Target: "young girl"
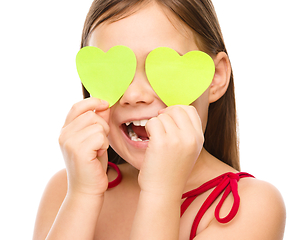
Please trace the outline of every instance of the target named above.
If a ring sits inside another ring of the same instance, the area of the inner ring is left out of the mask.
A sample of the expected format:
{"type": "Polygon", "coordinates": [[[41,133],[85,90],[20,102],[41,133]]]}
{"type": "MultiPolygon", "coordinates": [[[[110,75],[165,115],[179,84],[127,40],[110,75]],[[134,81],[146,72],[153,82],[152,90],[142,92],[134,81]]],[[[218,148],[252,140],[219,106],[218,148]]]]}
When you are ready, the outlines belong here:
{"type": "Polygon", "coordinates": [[[136,72],[132,82],[118,102],[109,108],[108,103],[100,99],[90,97],[89,93],[84,89],[85,100],[75,104],[70,111],[63,126],[59,140],[67,168],[54,175],[47,186],[40,204],[35,227],[34,240],[52,239],[139,240],[179,240],[244,239],[275,240],[282,239],[285,222],[285,211],[283,201],[279,193],[272,185],[256,179],[249,174],[239,172],[238,148],[233,77],[230,63],[213,6],[210,0],[94,0],[85,22],[82,39],[82,46],[95,46],[106,52],[114,46],[121,45],[127,46],[135,53],[137,61],[136,72]],[[159,47],[170,47],[182,55],[190,51],[197,50],[205,52],[212,57],[215,65],[215,73],[211,85],[200,97],[189,106],[177,105],[167,107],[152,88],[145,74],[145,61],[148,53],[159,47]],[[134,140],[129,137],[130,130],[139,134],[134,140]]]}

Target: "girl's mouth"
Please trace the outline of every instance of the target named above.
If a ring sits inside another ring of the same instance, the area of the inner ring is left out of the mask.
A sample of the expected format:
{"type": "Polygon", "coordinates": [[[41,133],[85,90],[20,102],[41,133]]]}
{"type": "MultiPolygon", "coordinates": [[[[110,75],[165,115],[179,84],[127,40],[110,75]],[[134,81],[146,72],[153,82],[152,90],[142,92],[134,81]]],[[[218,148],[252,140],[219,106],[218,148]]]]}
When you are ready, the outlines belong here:
{"type": "Polygon", "coordinates": [[[138,142],[145,142],[149,141],[149,138],[146,131],[145,126],[148,120],[139,120],[137,121],[127,122],[123,124],[122,125],[123,130],[126,135],[130,139],[133,141],[138,142]]]}

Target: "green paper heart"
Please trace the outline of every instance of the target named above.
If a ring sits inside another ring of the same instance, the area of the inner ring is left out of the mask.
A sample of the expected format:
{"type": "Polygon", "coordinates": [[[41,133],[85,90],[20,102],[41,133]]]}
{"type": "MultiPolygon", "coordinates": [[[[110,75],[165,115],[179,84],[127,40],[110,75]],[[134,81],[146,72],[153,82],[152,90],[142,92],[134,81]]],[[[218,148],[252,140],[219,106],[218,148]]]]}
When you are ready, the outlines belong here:
{"type": "Polygon", "coordinates": [[[94,97],[105,100],[109,102],[109,107],[113,106],[125,92],[132,81],[134,77],[136,69],[136,57],[133,51],[129,48],[125,46],[117,46],[113,47],[105,54],[100,48],[89,46],[80,49],[76,57],[76,65],[79,76],[84,86],[93,98],[94,97]]]}
{"type": "Polygon", "coordinates": [[[215,66],[211,57],[206,53],[199,51],[192,51],[187,53],[183,56],[180,56],[175,50],[165,47],[160,47],[151,51],[147,57],[145,64],[146,75],[152,87],[157,94],[166,105],[169,106],[180,104],[181,105],[189,105],[205,92],[205,91],[210,85],[214,76],[215,70],[215,66]]]}

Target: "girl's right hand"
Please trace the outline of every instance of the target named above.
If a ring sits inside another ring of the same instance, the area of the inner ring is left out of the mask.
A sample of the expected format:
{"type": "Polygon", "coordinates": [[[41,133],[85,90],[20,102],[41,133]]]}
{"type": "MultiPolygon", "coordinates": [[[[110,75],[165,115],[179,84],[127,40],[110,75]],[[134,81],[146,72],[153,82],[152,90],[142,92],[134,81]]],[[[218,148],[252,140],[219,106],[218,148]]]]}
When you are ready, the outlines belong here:
{"type": "Polygon", "coordinates": [[[108,186],[108,180],[106,172],[108,160],[107,151],[109,145],[107,136],[109,132],[109,110],[107,102],[94,98],[89,98],[75,104],[70,111],[67,117],[59,138],[59,142],[64,158],[66,166],[68,178],[68,193],[78,193],[94,195],[103,195],[108,186]]]}

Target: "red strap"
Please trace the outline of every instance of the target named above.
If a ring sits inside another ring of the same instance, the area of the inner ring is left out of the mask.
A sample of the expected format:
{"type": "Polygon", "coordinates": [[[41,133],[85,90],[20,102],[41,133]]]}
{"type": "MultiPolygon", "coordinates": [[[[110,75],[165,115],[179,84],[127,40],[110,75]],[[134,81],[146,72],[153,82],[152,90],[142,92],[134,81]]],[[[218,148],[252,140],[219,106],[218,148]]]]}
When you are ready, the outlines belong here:
{"type": "Polygon", "coordinates": [[[114,180],[108,183],[108,189],[115,187],[121,182],[122,178],[122,176],[120,171],[117,165],[111,162],[108,162],[108,165],[116,170],[116,171],[118,175],[114,180]]]}
{"type": "MultiPolygon", "coordinates": [[[[240,198],[238,192],[238,182],[240,178],[249,177],[255,177],[245,172],[233,173],[229,172],[219,176],[205,183],[198,188],[190,191],[182,195],[182,199],[186,198],[181,207],[181,217],[190,205],[195,199],[199,195],[213,188],[215,188],[208,197],[203,204],[197,214],[194,220],[191,231],[190,236],[190,240],[194,240],[192,239],[195,238],[198,226],[203,216],[207,210],[212,204],[220,195],[223,191],[224,192],[221,199],[217,205],[215,211],[215,216],[218,222],[222,223],[226,223],[230,221],[234,218],[238,211],[240,203],[240,198]],[[220,218],[219,214],[224,202],[227,196],[232,192],[234,198],[234,202],[232,208],[227,216],[223,218],[220,218]]],[[[116,186],[121,182],[122,178],[121,172],[116,164],[109,162],[108,163],[109,166],[115,169],[118,175],[115,180],[109,182],[108,188],[112,188],[116,186]]]]}
{"type": "Polygon", "coordinates": [[[217,220],[221,223],[226,223],[230,221],[234,218],[238,211],[240,203],[240,198],[238,192],[238,186],[237,182],[238,182],[240,178],[249,177],[255,177],[247,173],[242,172],[238,173],[226,173],[205,183],[198,188],[183,194],[182,199],[186,198],[181,207],[181,217],[192,202],[197,196],[205,192],[210,189],[215,188],[205,201],[198,212],[194,220],[191,231],[190,236],[190,240],[192,240],[196,235],[197,229],[200,221],[207,210],[220,194],[224,191],[222,197],[215,210],[215,216],[217,220]],[[231,191],[234,198],[234,202],[232,208],[230,212],[226,217],[222,218],[219,217],[219,213],[222,206],[225,200],[230,193],[231,191]]]}

